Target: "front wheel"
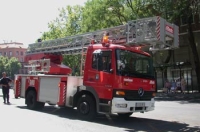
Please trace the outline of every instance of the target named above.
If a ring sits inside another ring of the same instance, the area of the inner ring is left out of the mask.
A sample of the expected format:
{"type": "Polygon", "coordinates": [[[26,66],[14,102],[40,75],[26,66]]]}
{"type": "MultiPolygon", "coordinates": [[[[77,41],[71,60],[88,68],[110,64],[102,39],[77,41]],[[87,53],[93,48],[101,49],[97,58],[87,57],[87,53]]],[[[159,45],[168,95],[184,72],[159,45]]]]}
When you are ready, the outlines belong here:
{"type": "Polygon", "coordinates": [[[83,119],[85,120],[89,120],[93,119],[96,115],[96,107],[94,99],[90,96],[89,95],[85,95],[81,97],[80,97],[77,104],[78,116],[83,119]]]}
{"type": "Polygon", "coordinates": [[[128,118],[134,113],[131,112],[129,113],[118,113],[118,116],[121,118],[128,118]]]}

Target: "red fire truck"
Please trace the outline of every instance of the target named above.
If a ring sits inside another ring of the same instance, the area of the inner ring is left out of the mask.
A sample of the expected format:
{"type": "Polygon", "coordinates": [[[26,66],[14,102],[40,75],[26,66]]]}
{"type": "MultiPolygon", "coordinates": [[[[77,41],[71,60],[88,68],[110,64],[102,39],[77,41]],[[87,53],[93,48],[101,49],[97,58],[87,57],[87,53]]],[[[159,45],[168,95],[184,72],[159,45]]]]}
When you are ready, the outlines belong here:
{"type": "Polygon", "coordinates": [[[45,103],[57,105],[61,107],[66,107],[77,108],[78,114],[82,119],[93,119],[97,113],[108,114],[117,114],[123,117],[128,117],[134,112],[145,112],[154,110],[154,106],[155,88],[156,88],[152,58],[149,53],[142,51],[142,48],[147,46],[154,52],[157,50],[166,50],[178,48],[179,39],[178,38],[178,26],[169,23],[161,17],[153,17],[130,21],[127,24],[115,27],[64,38],[30,44],[25,59],[28,64],[29,74],[21,74],[15,75],[15,84],[14,89],[15,97],[25,98],[25,103],[29,109],[40,109],[44,107],[45,103]],[[81,58],[80,65],[80,76],[71,76],[72,68],[66,66],[62,64],[62,54],[69,55],[75,55],[80,54],[81,58]]]}

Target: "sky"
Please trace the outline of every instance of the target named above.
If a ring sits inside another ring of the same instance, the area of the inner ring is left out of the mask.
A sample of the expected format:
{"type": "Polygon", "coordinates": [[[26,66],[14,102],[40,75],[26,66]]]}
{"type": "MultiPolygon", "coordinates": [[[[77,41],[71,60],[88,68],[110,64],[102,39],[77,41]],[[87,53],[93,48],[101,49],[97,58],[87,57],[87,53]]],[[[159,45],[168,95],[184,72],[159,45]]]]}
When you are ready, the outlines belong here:
{"type": "Polygon", "coordinates": [[[68,5],[75,5],[77,4],[82,5],[88,0],[0,0],[0,43],[9,42],[18,42],[22,43],[26,45],[33,43],[42,35],[42,32],[48,31],[48,22],[52,21],[57,17],[59,13],[58,9],[64,7],[68,5]]]}

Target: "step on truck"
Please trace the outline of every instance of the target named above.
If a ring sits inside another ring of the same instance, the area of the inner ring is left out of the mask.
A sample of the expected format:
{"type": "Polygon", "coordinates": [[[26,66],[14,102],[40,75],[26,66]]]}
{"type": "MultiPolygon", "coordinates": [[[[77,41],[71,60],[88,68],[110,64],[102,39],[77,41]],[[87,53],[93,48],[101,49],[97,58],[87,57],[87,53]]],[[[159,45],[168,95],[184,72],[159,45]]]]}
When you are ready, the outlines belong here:
{"type": "Polygon", "coordinates": [[[14,90],[15,98],[24,98],[28,109],[34,110],[43,108],[47,104],[56,105],[62,107],[76,108],[78,112],[79,117],[87,120],[95,117],[97,113],[104,114],[117,114],[122,117],[128,117],[135,112],[146,112],[154,110],[155,104],[154,98],[156,86],[153,63],[151,55],[149,53],[142,51],[143,47],[147,47],[153,52],[160,50],[172,50],[179,47],[178,28],[177,26],[168,22],[164,19],[158,16],[155,17],[147,18],[130,21],[127,24],[83,34],[52,40],[29,44],[25,59],[27,63],[28,74],[15,74],[15,81],[14,90]],[[80,74],[77,76],[72,76],[73,67],[69,67],[63,64],[63,55],[76,55],[80,54],[80,64],[79,68],[80,74]]]}

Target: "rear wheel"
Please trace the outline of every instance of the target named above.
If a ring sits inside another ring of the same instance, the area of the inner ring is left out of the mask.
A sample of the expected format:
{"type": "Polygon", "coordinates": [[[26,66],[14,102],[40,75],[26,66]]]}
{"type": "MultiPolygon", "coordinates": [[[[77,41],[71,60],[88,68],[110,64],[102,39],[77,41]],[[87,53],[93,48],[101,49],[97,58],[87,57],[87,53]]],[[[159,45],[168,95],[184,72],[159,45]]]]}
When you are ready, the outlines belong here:
{"type": "Polygon", "coordinates": [[[134,113],[131,112],[129,113],[118,113],[118,116],[121,118],[128,118],[134,113]]]}
{"type": "Polygon", "coordinates": [[[85,95],[81,97],[80,97],[77,104],[78,116],[83,119],[85,120],[89,120],[93,119],[96,115],[96,107],[94,99],[90,96],[89,95],[85,95]]]}
{"type": "Polygon", "coordinates": [[[28,92],[26,98],[26,102],[28,109],[35,110],[42,109],[44,107],[45,103],[41,102],[38,102],[37,99],[37,95],[35,91],[32,90],[28,92]]]}

